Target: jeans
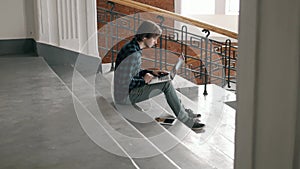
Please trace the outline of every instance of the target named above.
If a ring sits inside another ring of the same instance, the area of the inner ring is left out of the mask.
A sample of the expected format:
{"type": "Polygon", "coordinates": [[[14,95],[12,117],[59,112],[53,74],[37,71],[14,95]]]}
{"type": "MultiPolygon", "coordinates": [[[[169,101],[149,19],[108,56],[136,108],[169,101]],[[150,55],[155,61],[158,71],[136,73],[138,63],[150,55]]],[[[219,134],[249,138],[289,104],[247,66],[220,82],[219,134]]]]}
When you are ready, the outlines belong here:
{"type": "Polygon", "coordinates": [[[170,81],[166,81],[168,82],[156,83],[158,84],[145,85],[141,87],[135,88],[130,91],[129,96],[131,103],[134,104],[148,99],[158,95],[162,93],[164,93],[165,96],[168,104],[178,119],[183,122],[187,122],[189,119],[188,113],[185,110],[178,97],[176,93],[176,91],[170,81]]]}

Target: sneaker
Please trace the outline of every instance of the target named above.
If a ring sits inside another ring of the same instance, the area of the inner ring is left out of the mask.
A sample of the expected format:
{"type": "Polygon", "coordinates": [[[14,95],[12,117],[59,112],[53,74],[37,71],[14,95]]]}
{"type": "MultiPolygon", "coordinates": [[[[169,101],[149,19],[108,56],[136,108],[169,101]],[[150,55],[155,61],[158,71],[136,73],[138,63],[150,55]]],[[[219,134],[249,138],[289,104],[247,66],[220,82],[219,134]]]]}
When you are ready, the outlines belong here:
{"type": "Polygon", "coordinates": [[[188,120],[184,122],[185,125],[195,131],[197,131],[203,129],[204,126],[205,128],[205,124],[201,123],[199,119],[195,118],[189,118],[188,120]]]}
{"type": "Polygon", "coordinates": [[[196,130],[202,130],[203,128],[204,126],[205,128],[205,124],[201,123],[199,122],[201,121],[196,120],[193,125],[191,129],[195,131],[196,130]]]}
{"type": "Polygon", "coordinates": [[[187,108],[187,109],[184,110],[188,113],[188,114],[190,118],[200,118],[201,116],[201,114],[194,114],[193,110],[187,108]]]}

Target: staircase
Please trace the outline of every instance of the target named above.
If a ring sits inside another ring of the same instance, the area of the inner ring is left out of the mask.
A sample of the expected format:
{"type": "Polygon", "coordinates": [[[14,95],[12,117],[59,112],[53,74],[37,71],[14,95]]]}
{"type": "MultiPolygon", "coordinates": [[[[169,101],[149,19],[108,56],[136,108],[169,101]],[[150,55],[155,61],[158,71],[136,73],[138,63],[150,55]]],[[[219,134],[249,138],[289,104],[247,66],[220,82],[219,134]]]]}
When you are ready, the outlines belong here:
{"type": "MultiPolygon", "coordinates": [[[[0,168],[113,168],[149,168],[154,169],[167,168],[182,168],[186,169],[211,168],[229,169],[233,168],[234,132],[234,126],[235,110],[226,105],[223,101],[231,101],[235,99],[235,95],[215,85],[208,85],[208,91],[209,95],[204,98],[201,94],[195,95],[195,90],[201,93],[204,86],[198,86],[191,83],[178,76],[174,81],[174,86],[179,90],[178,94],[184,104],[202,114],[202,119],[207,125],[204,133],[195,133],[178,121],[173,127],[166,128],[155,122],[152,118],[158,115],[172,113],[166,104],[162,95],[154,98],[149,101],[140,103],[139,106],[144,108],[149,121],[146,123],[142,123],[126,120],[121,112],[113,106],[111,95],[111,80],[113,76],[109,65],[103,65],[102,74],[82,69],[76,64],[72,66],[62,65],[48,66],[43,57],[30,57],[0,57],[0,73],[2,78],[0,84],[0,94],[1,100],[0,105],[1,119],[0,128],[1,132],[0,149],[0,168]]],[[[76,63],[84,63],[78,59],[76,63]]]]}

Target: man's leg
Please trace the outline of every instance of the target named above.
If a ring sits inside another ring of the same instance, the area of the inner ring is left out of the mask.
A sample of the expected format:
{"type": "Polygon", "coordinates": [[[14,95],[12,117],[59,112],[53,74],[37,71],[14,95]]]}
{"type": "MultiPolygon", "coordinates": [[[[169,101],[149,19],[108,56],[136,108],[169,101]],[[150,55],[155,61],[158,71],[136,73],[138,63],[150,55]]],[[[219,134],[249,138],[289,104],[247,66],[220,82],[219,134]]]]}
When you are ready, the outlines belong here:
{"type": "Polygon", "coordinates": [[[130,99],[133,104],[136,103],[143,101],[158,95],[162,93],[162,91],[165,95],[168,103],[174,113],[178,118],[180,121],[185,122],[189,120],[189,117],[187,112],[185,112],[184,108],[179,99],[177,95],[176,91],[171,83],[172,82],[162,82],[164,83],[159,83],[150,85],[146,85],[132,90],[129,95],[130,99]]]}

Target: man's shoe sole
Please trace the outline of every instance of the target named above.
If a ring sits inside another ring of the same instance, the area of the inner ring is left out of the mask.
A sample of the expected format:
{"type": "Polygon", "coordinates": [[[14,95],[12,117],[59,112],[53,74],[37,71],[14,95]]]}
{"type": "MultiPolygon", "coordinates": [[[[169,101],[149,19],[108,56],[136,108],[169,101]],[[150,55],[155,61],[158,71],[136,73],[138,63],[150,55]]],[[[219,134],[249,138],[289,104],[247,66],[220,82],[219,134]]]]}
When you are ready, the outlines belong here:
{"type": "Polygon", "coordinates": [[[205,123],[202,127],[194,128],[190,128],[195,131],[201,130],[205,127],[205,123]]]}

